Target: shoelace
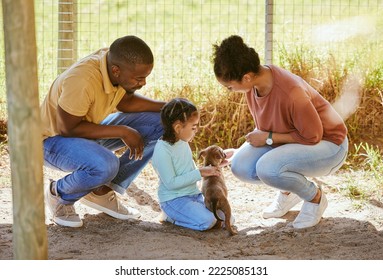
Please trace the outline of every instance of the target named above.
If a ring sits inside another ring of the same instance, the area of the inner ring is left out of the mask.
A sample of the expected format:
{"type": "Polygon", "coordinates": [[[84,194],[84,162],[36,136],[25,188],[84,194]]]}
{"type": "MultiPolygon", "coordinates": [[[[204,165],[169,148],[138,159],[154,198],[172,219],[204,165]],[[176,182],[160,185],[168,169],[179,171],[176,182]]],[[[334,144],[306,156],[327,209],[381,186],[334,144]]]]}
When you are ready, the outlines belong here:
{"type": "Polygon", "coordinates": [[[73,205],[66,205],[62,204],[57,208],[56,213],[56,214],[62,210],[64,211],[65,215],[65,217],[76,216],[76,213],[74,208],[73,205]]]}

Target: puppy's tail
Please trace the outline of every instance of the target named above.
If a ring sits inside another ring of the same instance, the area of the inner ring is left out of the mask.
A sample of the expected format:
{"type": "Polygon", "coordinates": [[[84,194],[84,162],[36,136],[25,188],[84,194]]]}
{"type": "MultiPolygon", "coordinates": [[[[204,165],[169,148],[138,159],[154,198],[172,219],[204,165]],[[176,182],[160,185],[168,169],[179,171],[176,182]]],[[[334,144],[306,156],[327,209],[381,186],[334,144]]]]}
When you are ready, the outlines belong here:
{"type": "Polygon", "coordinates": [[[217,211],[217,205],[218,201],[219,200],[215,199],[211,201],[213,213],[216,219],[220,221],[224,221],[218,216],[217,211]]]}

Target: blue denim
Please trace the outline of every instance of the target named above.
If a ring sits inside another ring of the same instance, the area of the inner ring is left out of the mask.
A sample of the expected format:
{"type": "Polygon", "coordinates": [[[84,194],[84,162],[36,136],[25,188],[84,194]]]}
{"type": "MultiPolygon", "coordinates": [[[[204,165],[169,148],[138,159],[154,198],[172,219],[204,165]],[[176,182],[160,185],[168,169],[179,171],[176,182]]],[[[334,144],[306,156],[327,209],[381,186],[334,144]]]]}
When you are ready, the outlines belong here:
{"type": "Polygon", "coordinates": [[[326,141],[321,141],[315,145],[287,144],[276,147],[265,146],[261,147],[255,147],[246,142],[239,149],[235,154],[232,161],[231,168],[234,175],[241,180],[250,183],[263,183],[273,187],[282,191],[292,192],[296,194],[306,201],[310,201],[315,197],[317,190],[316,184],[310,181],[305,177],[313,177],[330,175],[335,172],[342,166],[346,159],[348,151],[348,141],[347,136],[343,143],[339,145],[326,141]]]}
{"type": "Polygon", "coordinates": [[[162,136],[163,132],[162,126],[160,122],[160,114],[152,112],[136,113],[119,113],[110,114],[106,119],[102,121],[101,125],[125,125],[136,129],[142,136],[145,144],[143,158],[140,160],[129,159],[129,152],[128,148],[119,158],[113,152],[126,146],[120,139],[106,139],[92,140],[79,138],[56,136],[45,139],[43,143],[44,153],[44,163],[46,166],[70,173],[57,181],[57,189],[63,204],[71,204],[78,200],[96,188],[103,185],[107,185],[119,193],[124,193],[132,181],[136,178],[152,157],[154,147],[158,139],[162,136]]]}
{"type": "Polygon", "coordinates": [[[195,230],[202,231],[212,228],[216,223],[217,221],[214,215],[211,211],[207,209],[204,203],[204,198],[202,194],[198,194],[196,195],[184,196],[173,199],[169,201],[164,202],[160,204],[161,208],[166,214],[168,216],[167,221],[179,226],[195,230]]]}

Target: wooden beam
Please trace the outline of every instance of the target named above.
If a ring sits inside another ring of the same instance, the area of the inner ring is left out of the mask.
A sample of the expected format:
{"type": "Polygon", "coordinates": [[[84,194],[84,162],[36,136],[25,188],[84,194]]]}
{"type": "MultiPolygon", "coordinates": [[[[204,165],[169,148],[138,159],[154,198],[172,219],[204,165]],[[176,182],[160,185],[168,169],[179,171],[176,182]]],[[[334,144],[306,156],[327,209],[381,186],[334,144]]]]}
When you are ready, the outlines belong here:
{"type": "Polygon", "coordinates": [[[58,62],[57,60],[58,68],[58,74],[60,74],[70,67],[73,63],[77,61],[77,0],[59,0],[58,15],[59,30],[58,31],[58,62]]]}
{"type": "Polygon", "coordinates": [[[44,211],[43,180],[43,160],[38,88],[34,4],[34,0],[2,0],[4,33],[6,81],[8,116],[8,127],[11,167],[13,207],[13,245],[14,259],[47,259],[47,236],[44,211]]]}
{"type": "Polygon", "coordinates": [[[273,62],[273,30],[274,18],[273,20],[274,12],[274,1],[272,0],[265,0],[265,64],[272,64],[273,62]]]}

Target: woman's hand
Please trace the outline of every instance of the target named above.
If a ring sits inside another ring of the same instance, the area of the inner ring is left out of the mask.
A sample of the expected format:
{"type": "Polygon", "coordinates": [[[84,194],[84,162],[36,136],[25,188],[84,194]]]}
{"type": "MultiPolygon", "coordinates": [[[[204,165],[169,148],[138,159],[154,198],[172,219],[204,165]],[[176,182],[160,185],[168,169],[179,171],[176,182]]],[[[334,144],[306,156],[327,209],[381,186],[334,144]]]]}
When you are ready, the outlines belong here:
{"type": "Polygon", "coordinates": [[[254,130],[246,135],[245,137],[246,141],[247,142],[253,146],[258,147],[265,146],[266,144],[266,140],[268,136],[269,132],[258,130],[254,130]]]}
{"type": "Polygon", "coordinates": [[[231,163],[231,159],[232,160],[234,155],[237,150],[238,149],[231,148],[227,148],[229,149],[225,149],[224,152],[226,156],[226,158],[221,162],[220,167],[224,167],[229,165],[231,163]]]}

